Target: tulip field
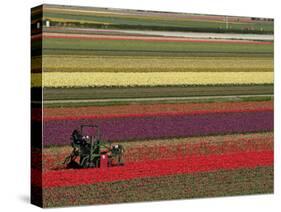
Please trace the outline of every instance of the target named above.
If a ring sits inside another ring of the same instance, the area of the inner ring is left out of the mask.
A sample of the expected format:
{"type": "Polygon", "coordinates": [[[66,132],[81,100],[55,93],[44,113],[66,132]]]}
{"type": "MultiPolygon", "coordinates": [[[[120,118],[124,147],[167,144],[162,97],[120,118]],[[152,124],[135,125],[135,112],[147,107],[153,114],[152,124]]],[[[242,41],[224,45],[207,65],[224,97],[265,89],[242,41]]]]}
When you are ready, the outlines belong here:
{"type": "Polygon", "coordinates": [[[149,73],[67,73],[54,72],[50,73],[46,73],[39,77],[40,80],[33,83],[34,86],[40,86],[41,78],[43,78],[43,84],[50,87],[85,87],[108,86],[153,86],[186,85],[194,85],[239,84],[252,84],[256,83],[263,84],[270,84],[273,80],[273,73],[269,72],[264,73],[260,72],[253,72],[249,73],[245,72],[237,73],[201,73],[190,73],[186,72],[182,73],[172,72],[167,72],[163,73],[159,72],[149,73]]]}
{"type": "MultiPolygon", "coordinates": [[[[153,12],[145,11],[122,10],[44,5],[42,18],[43,22],[42,33],[36,33],[38,29],[32,28],[32,55],[31,80],[32,94],[40,94],[38,99],[32,101],[32,125],[43,138],[32,143],[31,153],[32,157],[31,180],[32,187],[43,207],[57,207],[64,206],[194,198],[273,193],[274,127],[274,59],[273,20],[242,17],[229,17],[229,27],[225,28],[224,17],[218,16],[153,12]],[[124,148],[124,165],[104,168],[68,169],[63,161],[71,153],[70,138],[73,131],[83,125],[99,125],[101,140],[114,144],[121,144],[124,148]],[[250,40],[246,35],[256,37],[250,40]],[[40,44],[42,49],[38,51],[40,44]]],[[[38,20],[36,15],[41,11],[34,8],[32,24],[36,24],[38,20]]]]}

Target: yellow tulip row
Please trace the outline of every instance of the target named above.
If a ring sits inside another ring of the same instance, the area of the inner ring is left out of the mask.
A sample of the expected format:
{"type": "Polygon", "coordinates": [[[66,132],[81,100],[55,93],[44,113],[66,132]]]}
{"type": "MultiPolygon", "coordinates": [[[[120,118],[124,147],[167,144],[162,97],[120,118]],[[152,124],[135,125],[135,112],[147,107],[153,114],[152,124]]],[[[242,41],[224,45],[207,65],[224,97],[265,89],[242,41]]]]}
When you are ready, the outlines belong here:
{"type": "Polygon", "coordinates": [[[43,60],[39,57],[32,60],[34,67],[41,68],[43,65],[43,71],[64,72],[62,71],[71,72],[173,72],[177,71],[188,72],[238,72],[254,71],[259,72],[273,71],[273,58],[252,58],[222,57],[218,58],[206,57],[141,57],[134,56],[134,57],[99,56],[88,56],[86,57],[74,55],[65,55],[61,56],[45,55],[43,60]]]}
{"type": "Polygon", "coordinates": [[[274,77],[273,72],[159,72],[137,73],[115,72],[117,73],[99,72],[95,73],[91,72],[46,72],[42,74],[36,73],[32,73],[32,87],[39,87],[42,85],[45,87],[89,87],[112,86],[151,86],[186,85],[203,85],[216,84],[214,85],[223,84],[262,84],[273,83],[274,77]]]}

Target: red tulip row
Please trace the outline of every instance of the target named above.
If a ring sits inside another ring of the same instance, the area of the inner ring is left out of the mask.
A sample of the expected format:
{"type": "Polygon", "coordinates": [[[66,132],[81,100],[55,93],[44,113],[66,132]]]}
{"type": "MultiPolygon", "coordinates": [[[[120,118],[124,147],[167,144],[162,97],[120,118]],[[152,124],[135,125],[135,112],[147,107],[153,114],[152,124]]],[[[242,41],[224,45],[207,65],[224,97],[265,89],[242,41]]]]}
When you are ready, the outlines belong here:
{"type": "MultiPolygon", "coordinates": [[[[133,116],[143,116],[175,114],[196,114],[213,113],[233,111],[244,111],[267,110],[273,110],[273,101],[265,101],[263,102],[227,102],[205,103],[191,103],[169,104],[142,104],[132,105],[110,106],[93,106],[89,107],[67,108],[44,108],[44,113],[43,113],[45,121],[52,120],[73,119],[92,118],[120,117],[133,116]]],[[[41,113],[40,109],[35,109],[33,120],[41,119],[41,113]]]]}
{"type": "MultiPolygon", "coordinates": [[[[101,182],[109,182],[127,180],[139,178],[153,177],[192,173],[203,172],[208,172],[222,170],[229,170],[243,168],[253,168],[259,166],[271,166],[273,163],[273,151],[264,151],[260,152],[246,152],[224,155],[194,156],[189,156],[182,159],[176,159],[147,161],[143,161],[135,163],[127,163],[125,166],[100,169],[64,170],[60,171],[50,171],[43,174],[43,188],[54,187],[75,186],[89,184],[93,184],[101,182]]],[[[31,183],[36,184],[36,181],[31,183]]]]}
{"type": "Polygon", "coordinates": [[[182,112],[164,112],[148,113],[150,112],[142,113],[124,114],[120,114],[100,115],[89,115],[79,116],[75,116],[55,117],[57,116],[51,117],[47,117],[43,119],[43,121],[60,120],[75,120],[92,119],[97,120],[102,119],[102,120],[106,119],[125,118],[140,118],[156,116],[158,117],[165,116],[175,116],[196,115],[200,115],[216,113],[229,113],[250,112],[257,112],[261,111],[262,112],[269,111],[269,112],[273,111],[272,108],[256,109],[242,109],[238,108],[240,109],[235,109],[215,110],[211,110],[213,111],[207,110],[196,111],[182,112]]]}

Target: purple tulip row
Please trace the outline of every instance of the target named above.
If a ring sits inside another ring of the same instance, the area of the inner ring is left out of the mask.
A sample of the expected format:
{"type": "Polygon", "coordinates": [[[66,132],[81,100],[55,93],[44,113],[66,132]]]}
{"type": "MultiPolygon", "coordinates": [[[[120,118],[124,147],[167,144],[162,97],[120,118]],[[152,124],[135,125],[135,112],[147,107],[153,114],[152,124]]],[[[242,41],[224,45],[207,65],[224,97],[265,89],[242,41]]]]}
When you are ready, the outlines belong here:
{"type": "Polygon", "coordinates": [[[52,145],[68,145],[70,142],[70,137],[73,130],[79,128],[81,124],[94,124],[99,126],[102,140],[115,141],[122,141],[135,140],[180,137],[213,135],[217,134],[240,133],[266,131],[273,131],[273,111],[260,111],[258,112],[216,113],[215,114],[166,116],[137,117],[115,118],[101,120],[90,119],[74,120],[54,120],[44,122],[43,129],[43,143],[45,146],[52,145]]]}

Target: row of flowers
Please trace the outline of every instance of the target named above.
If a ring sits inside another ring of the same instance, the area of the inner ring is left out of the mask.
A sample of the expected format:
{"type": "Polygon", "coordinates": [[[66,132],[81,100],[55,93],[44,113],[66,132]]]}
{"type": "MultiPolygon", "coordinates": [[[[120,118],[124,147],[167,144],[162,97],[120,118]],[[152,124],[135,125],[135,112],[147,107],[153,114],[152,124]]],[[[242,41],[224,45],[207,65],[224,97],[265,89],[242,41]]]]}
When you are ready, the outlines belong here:
{"type": "MultiPolygon", "coordinates": [[[[126,163],[137,162],[149,160],[172,159],[177,159],[184,158],[188,156],[213,155],[214,154],[231,154],[239,152],[251,152],[268,151],[273,150],[274,143],[273,142],[273,133],[253,133],[249,134],[245,134],[217,136],[197,137],[190,138],[150,140],[131,142],[121,142],[125,149],[123,156],[123,158],[126,163]]],[[[39,169],[43,168],[43,171],[58,170],[65,169],[65,165],[61,163],[68,156],[71,151],[71,147],[67,146],[62,147],[53,147],[44,149],[43,154],[35,149],[32,150],[32,162],[33,168],[39,169]]]]}
{"type": "MultiPolygon", "coordinates": [[[[246,168],[254,168],[258,166],[271,166],[273,162],[273,151],[264,151],[262,152],[248,152],[223,155],[197,156],[189,156],[183,159],[176,159],[166,160],[168,159],[149,161],[143,161],[136,163],[125,164],[127,166],[119,167],[115,167],[103,169],[93,169],[73,170],[49,171],[43,174],[43,188],[54,187],[74,186],[92,184],[103,182],[110,182],[124,180],[130,180],[138,178],[153,177],[182,174],[205,172],[233,169],[246,168]]],[[[32,170],[36,172],[39,176],[41,171],[32,170]]],[[[36,184],[35,180],[32,184],[36,184]]]]}
{"type": "Polygon", "coordinates": [[[73,130],[78,128],[83,124],[94,124],[100,126],[101,135],[101,139],[107,141],[122,141],[139,140],[163,138],[185,137],[192,136],[202,136],[219,134],[242,133],[250,132],[271,131],[273,130],[273,111],[260,111],[256,112],[244,112],[218,113],[194,115],[185,115],[181,114],[177,115],[146,116],[117,118],[105,119],[96,119],[60,120],[51,120],[43,123],[43,142],[44,146],[55,145],[67,145],[71,142],[69,139],[73,130]]]}
{"type": "Polygon", "coordinates": [[[134,86],[160,86],[183,85],[213,85],[222,84],[220,85],[229,84],[272,84],[274,75],[273,72],[164,72],[142,73],[136,73],[114,72],[110,73],[104,72],[70,72],[66,73],[62,72],[47,72],[42,74],[38,73],[32,73],[31,83],[32,87],[86,87],[117,86],[123,86],[127,87],[134,86]]]}

